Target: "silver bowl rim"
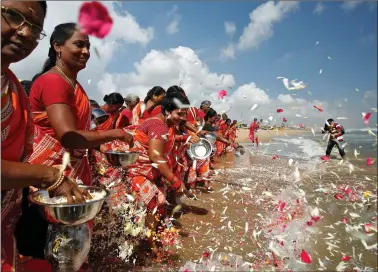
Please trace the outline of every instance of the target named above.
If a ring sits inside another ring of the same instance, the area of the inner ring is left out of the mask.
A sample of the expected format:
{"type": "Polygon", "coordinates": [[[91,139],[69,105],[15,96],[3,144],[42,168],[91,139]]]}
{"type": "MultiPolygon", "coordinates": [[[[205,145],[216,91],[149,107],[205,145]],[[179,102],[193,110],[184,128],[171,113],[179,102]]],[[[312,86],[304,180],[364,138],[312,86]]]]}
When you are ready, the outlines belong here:
{"type": "Polygon", "coordinates": [[[213,146],[210,142],[210,141],[205,138],[200,138],[200,142],[196,143],[191,144],[187,151],[194,159],[200,159],[198,160],[206,159],[210,156],[213,150],[213,146]],[[191,150],[191,146],[194,145],[194,146],[199,144],[201,142],[204,142],[209,145],[210,149],[205,156],[196,156],[191,150]]]}
{"type": "Polygon", "coordinates": [[[46,206],[47,207],[52,207],[63,208],[84,206],[90,204],[106,200],[110,195],[110,191],[104,188],[98,187],[99,186],[94,186],[78,185],[79,188],[88,189],[98,189],[102,190],[106,192],[106,195],[102,198],[95,200],[90,200],[84,203],[64,204],[60,204],[48,203],[40,202],[34,199],[34,195],[41,191],[47,191],[45,190],[39,190],[34,192],[29,195],[29,200],[30,202],[39,206],[42,207],[46,206]]]}

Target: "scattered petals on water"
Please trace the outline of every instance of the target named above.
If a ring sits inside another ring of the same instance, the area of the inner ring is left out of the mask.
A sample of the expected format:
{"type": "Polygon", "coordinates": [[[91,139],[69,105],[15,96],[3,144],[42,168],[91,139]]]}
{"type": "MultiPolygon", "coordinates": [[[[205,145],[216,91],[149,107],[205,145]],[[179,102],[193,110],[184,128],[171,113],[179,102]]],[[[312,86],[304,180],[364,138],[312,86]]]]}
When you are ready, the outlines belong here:
{"type": "Polygon", "coordinates": [[[301,255],[300,255],[302,262],[309,264],[313,263],[312,262],[312,259],[310,255],[304,250],[302,249],[301,255]]]}
{"type": "Polygon", "coordinates": [[[79,22],[81,29],[85,34],[92,35],[101,39],[108,35],[113,25],[113,21],[109,14],[108,10],[102,3],[95,1],[91,2],[84,2],[81,7],[79,13],[79,22]]]}

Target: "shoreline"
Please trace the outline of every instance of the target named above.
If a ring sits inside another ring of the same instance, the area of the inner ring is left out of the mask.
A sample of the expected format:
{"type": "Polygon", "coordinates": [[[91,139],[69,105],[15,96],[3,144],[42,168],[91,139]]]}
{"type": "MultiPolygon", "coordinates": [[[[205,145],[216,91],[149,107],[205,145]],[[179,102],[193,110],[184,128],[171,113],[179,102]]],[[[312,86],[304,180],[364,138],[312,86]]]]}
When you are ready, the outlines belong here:
{"type": "MultiPolygon", "coordinates": [[[[258,137],[260,142],[271,142],[273,138],[283,136],[299,136],[303,134],[305,134],[309,132],[308,130],[300,130],[284,128],[279,128],[281,129],[265,130],[261,130],[257,132],[258,137]]],[[[236,142],[239,143],[251,143],[250,139],[248,138],[249,134],[249,129],[238,129],[237,131],[237,135],[236,142]]]]}

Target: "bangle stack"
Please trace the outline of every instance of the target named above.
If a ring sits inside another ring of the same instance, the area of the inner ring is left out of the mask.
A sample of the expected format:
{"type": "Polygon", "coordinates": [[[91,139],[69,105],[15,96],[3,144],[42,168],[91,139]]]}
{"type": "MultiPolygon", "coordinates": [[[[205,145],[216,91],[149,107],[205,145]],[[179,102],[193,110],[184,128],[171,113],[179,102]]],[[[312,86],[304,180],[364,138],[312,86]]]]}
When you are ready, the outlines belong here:
{"type": "Polygon", "coordinates": [[[48,190],[49,192],[54,190],[61,185],[65,177],[63,171],[60,175],[60,176],[56,182],[54,184],[47,188],[47,192],[48,190]]]}

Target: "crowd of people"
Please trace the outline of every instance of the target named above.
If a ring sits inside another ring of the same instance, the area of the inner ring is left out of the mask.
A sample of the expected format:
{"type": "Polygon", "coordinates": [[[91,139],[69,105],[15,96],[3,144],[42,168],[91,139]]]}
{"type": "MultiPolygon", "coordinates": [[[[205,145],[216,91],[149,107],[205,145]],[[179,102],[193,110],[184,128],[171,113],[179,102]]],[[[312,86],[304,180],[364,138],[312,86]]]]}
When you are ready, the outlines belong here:
{"type": "Polygon", "coordinates": [[[109,211],[120,203],[130,201],[130,195],[147,209],[145,225],[151,232],[146,239],[152,254],[160,247],[156,234],[167,216],[167,203],[176,203],[183,195],[194,199],[197,186],[202,185],[207,192],[213,190],[210,184],[213,166],[222,156],[236,148],[236,121],[231,121],[225,114],[221,116],[211,107],[211,101],[204,101],[197,107],[191,106],[185,90],[178,86],[172,86],[167,89],[157,86],[149,90],[144,98],[134,94],[127,94],[125,98],[119,93],[105,94],[103,106],[89,98],[83,87],[77,80],[78,73],[84,69],[90,57],[90,44],[88,36],[80,32],[75,23],[57,24],[50,38],[50,50],[45,53],[48,57],[41,71],[30,81],[19,81],[9,66],[26,58],[46,35],[43,26],[47,10],[46,1],[3,1],[1,9],[2,17],[1,79],[2,141],[1,153],[2,202],[1,245],[2,271],[44,271],[50,264],[45,260],[38,259],[43,253],[43,242],[34,245],[31,256],[20,259],[20,253],[25,255],[25,243],[18,237],[43,237],[31,232],[35,229],[48,231],[46,227],[31,227],[39,222],[40,226],[46,226],[42,218],[32,212],[26,198],[31,190],[48,190],[51,196],[66,196],[68,203],[83,202],[91,196],[77,185],[78,180],[85,185],[108,187],[113,184],[111,195],[106,204],[109,211]],[[205,160],[194,160],[187,155],[189,144],[197,142],[208,133],[212,133],[216,139],[213,155],[205,160]],[[138,152],[139,156],[135,164],[123,169],[111,165],[104,154],[110,150],[138,152]],[[92,112],[97,107],[108,113],[109,118],[94,129],[90,128],[92,112]],[[70,152],[70,167],[61,172],[62,159],[65,152],[70,152]],[[20,236],[15,231],[17,227],[25,234],[20,236]],[[24,217],[21,227],[19,217],[24,217]]]}

